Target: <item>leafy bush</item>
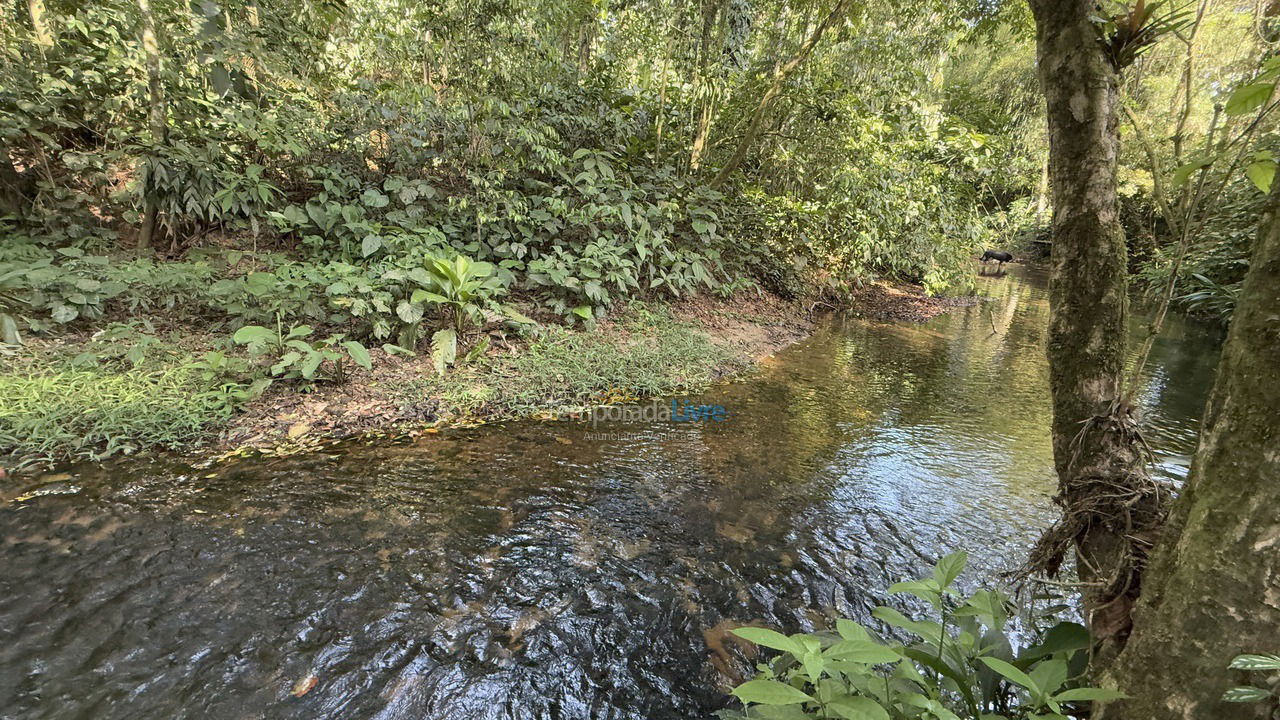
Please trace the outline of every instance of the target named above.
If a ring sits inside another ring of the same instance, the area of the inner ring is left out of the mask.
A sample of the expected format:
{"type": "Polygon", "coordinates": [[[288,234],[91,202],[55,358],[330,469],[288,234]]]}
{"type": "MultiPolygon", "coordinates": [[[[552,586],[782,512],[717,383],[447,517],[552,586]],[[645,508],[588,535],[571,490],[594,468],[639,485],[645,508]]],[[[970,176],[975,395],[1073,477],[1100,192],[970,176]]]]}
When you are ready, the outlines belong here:
{"type": "Polygon", "coordinates": [[[963,598],[953,587],[967,559],[962,551],[943,557],[930,577],[892,585],[890,592],[911,594],[931,607],[933,619],[913,619],[890,607],[877,607],[872,615],[910,639],[900,643],[845,618],[837,621],[835,633],[785,635],[767,628],[745,627],[733,631],[737,636],[782,653],[760,668],[758,676],[736,687],[732,694],[746,705],[746,711],[722,711],[721,718],[845,718],[849,720],[956,719],[1062,718],[1090,701],[1116,699],[1118,692],[1086,686],[1083,676],[1090,639],[1082,625],[1059,622],[1038,637],[1036,642],[1015,652],[1008,598],[994,590],[982,590],[963,598]]]}
{"type": "Polygon", "coordinates": [[[278,322],[275,330],[253,325],[240,328],[233,336],[234,343],[247,346],[251,356],[271,358],[270,372],[272,376],[284,379],[301,379],[309,381],[325,379],[340,383],[346,381],[347,375],[345,363],[348,359],[367,370],[371,368],[371,359],[368,350],[358,342],[345,339],[343,335],[333,335],[317,342],[305,340],[315,331],[309,326],[293,326],[286,333],[278,322]]]}

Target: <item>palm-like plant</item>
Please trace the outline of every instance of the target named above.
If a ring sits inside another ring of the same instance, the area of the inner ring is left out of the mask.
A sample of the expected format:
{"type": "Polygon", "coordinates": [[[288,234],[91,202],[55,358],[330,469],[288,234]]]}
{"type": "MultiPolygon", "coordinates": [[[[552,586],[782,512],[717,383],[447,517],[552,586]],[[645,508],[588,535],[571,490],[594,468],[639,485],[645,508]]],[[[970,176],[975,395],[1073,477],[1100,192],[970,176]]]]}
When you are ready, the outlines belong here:
{"type": "Polygon", "coordinates": [[[451,317],[451,324],[456,332],[462,332],[470,321],[477,324],[483,321],[482,309],[487,302],[503,290],[503,285],[491,263],[473,261],[465,256],[460,255],[451,260],[436,257],[427,263],[422,273],[409,275],[422,286],[411,294],[410,303],[433,302],[447,307],[451,317]]]}

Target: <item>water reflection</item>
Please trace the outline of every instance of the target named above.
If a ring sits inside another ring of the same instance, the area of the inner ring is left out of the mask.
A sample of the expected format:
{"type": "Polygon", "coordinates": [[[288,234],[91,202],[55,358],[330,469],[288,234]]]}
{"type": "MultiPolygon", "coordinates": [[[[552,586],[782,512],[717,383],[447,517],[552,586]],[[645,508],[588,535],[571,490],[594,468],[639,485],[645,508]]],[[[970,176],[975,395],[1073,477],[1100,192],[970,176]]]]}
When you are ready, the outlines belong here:
{"type": "MultiPolygon", "coordinates": [[[[726,633],[737,622],[811,630],[836,614],[865,619],[886,586],[955,547],[968,549],[980,569],[1002,568],[1019,561],[1029,541],[1052,516],[1048,500],[1053,487],[1043,346],[1047,309],[1041,278],[1010,275],[980,279],[991,301],[957,310],[922,327],[840,320],[767,364],[756,376],[709,392],[705,402],[727,406],[733,417],[723,424],[601,426],[525,423],[445,433],[412,445],[368,448],[226,467],[210,478],[183,468],[132,466],[77,478],[84,490],[0,507],[0,718],[697,718],[722,705],[725,677],[742,672],[742,653],[726,633]]],[[[1158,346],[1143,396],[1163,468],[1176,475],[1192,448],[1197,418],[1212,374],[1213,341],[1193,326],[1178,323],[1158,346]]]]}

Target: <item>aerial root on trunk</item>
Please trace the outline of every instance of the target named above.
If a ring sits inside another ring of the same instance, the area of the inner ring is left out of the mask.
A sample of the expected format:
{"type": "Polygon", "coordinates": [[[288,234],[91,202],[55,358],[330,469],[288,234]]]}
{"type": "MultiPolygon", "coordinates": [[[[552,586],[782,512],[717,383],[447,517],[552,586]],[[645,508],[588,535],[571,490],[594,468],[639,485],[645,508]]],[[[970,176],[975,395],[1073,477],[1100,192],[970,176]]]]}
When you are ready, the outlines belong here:
{"type": "Polygon", "coordinates": [[[1142,573],[1166,516],[1172,493],[1170,484],[1152,478],[1145,468],[1154,457],[1141,432],[1134,412],[1126,403],[1115,402],[1106,413],[1086,420],[1073,441],[1070,482],[1064,482],[1054,501],[1061,509],[1061,517],[1041,535],[1018,575],[1057,578],[1068,555],[1074,548],[1091,628],[1096,638],[1117,640],[1122,645],[1131,627],[1130,610],[1140,591],[1142,573]],[[1101,448],[1087,456],[1082,447],[1101,448]],[[1101,437],[1087,437],[1098,432],[1101,437]]]}

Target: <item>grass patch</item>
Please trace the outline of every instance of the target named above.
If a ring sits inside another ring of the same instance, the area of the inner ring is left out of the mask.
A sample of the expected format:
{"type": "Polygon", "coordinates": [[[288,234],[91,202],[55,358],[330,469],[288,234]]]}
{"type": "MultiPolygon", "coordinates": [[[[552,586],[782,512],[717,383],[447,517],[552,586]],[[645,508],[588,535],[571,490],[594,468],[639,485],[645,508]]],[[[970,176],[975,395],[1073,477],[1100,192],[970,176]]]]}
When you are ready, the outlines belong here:
{"type": "Polygon", "coordinates": [[[209,387],[196,371],[180,366],[155,369],[130,369],[110,368],[22,370],[0,374],[0,452],[16,457],[18,466],[69,458],[96,460],[153,446],[181,448],[204,435],[211,423],[227,420],[234,405],[226,391],[209,387]]]}
{"type": "Polygon", "coordinates": [[[605,331],[572,331],[554,326],[522,348],[488,358],[472,366],[456,369],[445,376],[427,376],[411,384],[408,393],[412,398],[438,397],[440,416],[518,417],[536,412],[585,405],[613,390],[624,390],[635,396],[662,396],[700,390],[728,368],[738,368],[746,362],[731,351],[712,342],[708,335],[691,325],[674,320],[666,310],[637,304],[605,331]]]}

